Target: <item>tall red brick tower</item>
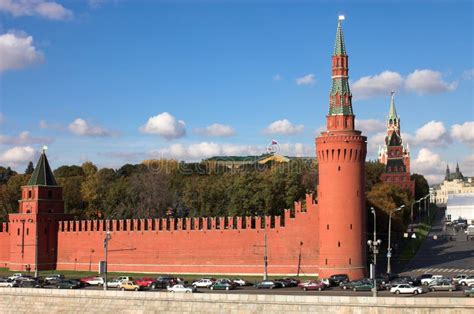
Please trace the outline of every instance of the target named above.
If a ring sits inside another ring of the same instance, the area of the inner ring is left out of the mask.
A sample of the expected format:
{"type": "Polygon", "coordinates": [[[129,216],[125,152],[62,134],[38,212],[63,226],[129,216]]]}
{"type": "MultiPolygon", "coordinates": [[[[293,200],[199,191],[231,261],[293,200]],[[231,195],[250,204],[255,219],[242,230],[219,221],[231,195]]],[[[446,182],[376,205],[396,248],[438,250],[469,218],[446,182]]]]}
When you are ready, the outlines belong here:
{"type": "Polygon", "coordinates": [[[387,135],[385,139],[385,146],[379,149],[379,153],[378,156],[379,162],[385,165],[385,170],[381,177],[381,181],[398,186],[409,191],[413,197],[415,194],[415,182],[410,179],[410,153],[408,145],[404,145],[400,129],[400,117],[397,115],[394,98],[394,92],[392,92],[389,113],[387,117],[387,135]]]}
{"type": "Polygon", "coordinates": [[[12,270],[20,270],[24,271],[29,268],[33,271],[38,267],[39,270],[55,269],[56,265],[57,247],[57,230],[58,220],[62,220],[66,218],[62,196],[62,188],[58,186],[50,167],[44,149],[27,185],[22,187],[22,198],[19,202],[19,213],[9,215],[10,242],[10,263],[9,268],[12,270]]]}
{"type": "Polygon", "coordinates": [[[341,22],[343,18],[340,17],[337,28],[336,41],[332,58],[332,85],[329,101],[329,112],[327,116],[327,131],[323,132],[316,140],[316,151],[319,169],[318,201],[320,210],[319,241],[320,266],[319,276],[324,277],[334,274],[344,273],[349,275],[352,280],[363,277],[366,272],[366,258],[365,223],[366,219],[364,174],[367,138],[354,128],[354,121],[355,117],[353,113],[348,78],[348,58],[345,47],[341,22]]]}

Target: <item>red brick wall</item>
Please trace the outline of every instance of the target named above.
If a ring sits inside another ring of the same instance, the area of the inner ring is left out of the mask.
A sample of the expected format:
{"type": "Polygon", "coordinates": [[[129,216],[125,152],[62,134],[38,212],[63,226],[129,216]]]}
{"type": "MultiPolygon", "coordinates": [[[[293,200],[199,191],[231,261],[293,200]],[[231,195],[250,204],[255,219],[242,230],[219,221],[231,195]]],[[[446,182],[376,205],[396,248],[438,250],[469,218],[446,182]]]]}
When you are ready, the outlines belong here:
{"type": "Polygon", "coordinates": [[[10,239],[9,234],[7,231],[8,226],[7,223],[3,223],[0,227],[1,228],[0,235],[0,267],[8,267],[8,265],[10,258],[10,239]]]}
{"type": "MultiPolygon", "coordinates": [[[[189,230],[193,219],[179,220],[177,231],[172,220],[170,230],[166,230],[166,223],[162,223],[165,230],[159,231],[159,219],[155,220],[155,230],[151,230],[152,219],[147,220],[148,230],[145,230],[145,220],[127,220],[128,231],[123,231],[124,221],[92,221],[60,222],[58,236],[58,269],[97,271],[99,261],[104,257],[103,242],[107,223],[112,223],[111,239],[109,243],[109,271],[130,271],[172,273],[249,274],[263,274],[264,230],[260,226],[260,217],[255,220],[255,228],[252,228],[251,217],[246,218],[246,229],[239,227],[233,230],[231,220],[227,224],[230,228],[224,230],[224,218],[220,218],[220,229],[216,228],[219,218],[211,218],[211,226],[209,230],[204,222],[202,230],[189,230]],[[186,225],[186,230],[182,230],[182,224],[186,225]],[[117,223],[121,230],[116,232],[117,223]],[[132,223],[134,230],[129,230],[132,223]]],[[[307,196],[306,207],[302,209],[301,203],[295,203],[294,218],[290,217],[290,210],[286,211],[284,217],[275,217],[275,228],[270,228],[270,217],[267,217],[267,231],[268,265],[269,274],[297,274],[299,253],[301,248],[301,274],[318,274],[318,206],[313,201],[311,196],[307,196]],[[284,227],[280,225],[280,219],[284,219],[284,227]]],[[[195,219],[196,229],[198,229],[198,219],[195,219]]]]}

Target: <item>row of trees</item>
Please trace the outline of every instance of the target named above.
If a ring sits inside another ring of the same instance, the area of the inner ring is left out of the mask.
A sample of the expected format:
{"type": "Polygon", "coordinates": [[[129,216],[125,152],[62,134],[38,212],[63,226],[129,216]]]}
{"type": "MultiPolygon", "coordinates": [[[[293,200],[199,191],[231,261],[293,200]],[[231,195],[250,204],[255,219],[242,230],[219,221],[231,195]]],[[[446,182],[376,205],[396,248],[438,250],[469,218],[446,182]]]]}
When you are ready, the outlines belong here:
{"type": "MultiPolygon", "coordinates": [[[[316,190],[317,180],[317,165],[315,161],[292,160],[288,163],[269,163],[264,166],[253,164],[231,169],[211,163],[179,163],[173,160],[153,160],[134,165],[127,164],[116,170],[108,168],[98,169],[91,161],[78,166],[62,166],[53,171],[58,184],[62,186],[66,212],[72,214],[78,219],[111,218],[109,219],[162,217],[207,216],[280,215],[285,208],[292,208],[294,201],[304,199],[305,194],[316,190]]],[[[389,211],[404,204],[408,209],[413,200],[409,193],[395,186],[379,182],[384,167],[377,162],[366,162],[366,181],[367,213],[370,218],[370,206],[376,207],[380,225],[378,229],[381,235],[385,234],[389,211]]],[[[7,168],[0,167],[0,219],[5,221],[8,214],[18,210],[21,186],[26,184],[33,170],[32,163],[22,175],[7,168]]],[[[393,230],[402,232],[408,223],[409,211],[393,217],[393,230]]],[[[417,194],[424,195],[428,192],[428,184],[422,176],[414,174],[417,194]]],[[[369,218],[368,229],[373,228],[369,218]]]]}

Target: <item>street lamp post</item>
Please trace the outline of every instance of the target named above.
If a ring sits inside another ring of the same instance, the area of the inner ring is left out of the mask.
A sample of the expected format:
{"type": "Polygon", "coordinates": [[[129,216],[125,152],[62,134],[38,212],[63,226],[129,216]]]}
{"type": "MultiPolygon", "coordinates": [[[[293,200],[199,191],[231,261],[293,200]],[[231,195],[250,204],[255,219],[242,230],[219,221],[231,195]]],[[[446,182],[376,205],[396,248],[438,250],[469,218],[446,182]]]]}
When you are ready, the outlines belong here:
{"type": "Polygon", "coordinates": [[[390,274],[391,272],[391,250],[392,252],[391,243],[391,220],[392,214],[401,210],[406,206],[404,205],[402,205],[389,213],[389,218],[388,233],[388,237],[387,256],[387,274],[390,274]]]}
{"type": "Polygon", "coordinates": [[[372,290],[373,294],[373,297],[377,297],[377,293],[376,274],[376,260],[379,247],[381,243],[380,239],[376,240],[376,213],[374,207],[371,207],[371,211],[374,216],[374,227],[373,240],[368,240],[367,242],[370,249],[373,253],[373,261],[372,274],[373,286],[372,290]]]}
{"type": "Polygon", "coordinates": [[[104,279],[103,290],[106,291],[107,289],[107,277],[108,259],[108,242],[109,242],[111,238],[111,234],[108,230],[104,239],[104,248],[105,260],[104,279]]]}

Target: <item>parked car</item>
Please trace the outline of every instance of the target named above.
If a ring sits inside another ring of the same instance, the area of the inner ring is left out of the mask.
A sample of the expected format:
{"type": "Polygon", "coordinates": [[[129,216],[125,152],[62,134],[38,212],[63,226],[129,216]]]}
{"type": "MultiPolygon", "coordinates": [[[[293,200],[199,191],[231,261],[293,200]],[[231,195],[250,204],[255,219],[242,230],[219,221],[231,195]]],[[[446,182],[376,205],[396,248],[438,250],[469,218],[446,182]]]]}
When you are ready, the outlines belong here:
{"type": "Polygon", "coordinates": [[[26,277],[28,275],[20,273],[19,273],[15,273],[9,277],[8,278],[8,279],[15,280],[22,277],[26,277]]]}
{"type": "Polygon", "coordinates": [[[459,284],[466,286],[473,286],[474,284],[474,275],[469,275],[468,277],[463,279],[459,280],[459,284]]]}
{"type": "Polygon", "coordinates": [[[423,292],[422,288],[413,286],[408,284],[401,284],[391,288],[390,291],[391,293],[400,294],[419,294],[423,293],[423,292]]]}
{"type": "Polygon", "coordinates": [[[51,284],[53,282],[57,282],[65,279],[65,276],[61,274],[53,274],[44,278],[45,285],[46,284],[51,284]]]}
{"type": "Polygon", "coordinates": [[[233,279],[233,282],[240,286],[246,286],[251,284],[249,282],[244,280],[245,279],[233,279]]]}
{"type": "Polygon", "coordinates": [[[55,284],[58,289],[75,289],[80,288],[81,284],[81,282],[76,280],[63,280],[55,284]]]}
{"type": "Polygon", "coordinates": [[[122,281],[133,281],[133,278],[129,276],[120,276],[116,278],[117,280],[122,281]]]}
{"type": "Polygon", "coordinates": [[[17,287],[18,285],[18,283],[16,281],[9,278],[0,278],[0,287],[17,287]]]}
{"type": "Polygon", "coordinates": [[[465,274],[458,274],[460,275],[455,275],[457,276],[453,277],[453,282],[457,284],[459,284],[460,280],[465,279],[469,276],[465,274]]]}
{"type": "MultiPolygon", "coordinates": [[[[352,289],[354,291],[370,291],[373,289],[374,285],[372,281],[361,281],[360,283],[353,286],[352,289]]],[[[378,288],[377,286],[377,290],[381,290],[378,288]]]]}
{"type": "Polygon", "coordinates": [[[18,286],[18,287],[27,288],[43,288],[43,283],[38,280],[39,279],[33,278],[29,278],[31,279],[26,279],[18,281],[17,280],[18,286]]]}
{"type": "Polygon", "coordinates": [[[420,281],[420,284],[423,284],[423,280],[432,279],[430,278],[434,275],[428,273],[422,274],[416,278],[420,281]]]}
{"type": "Polygon", "coordinates": [[[341,289],[346,290],[352,290],[354,286],[358,285],[368,280],[360,279],[358,280],[354,280],[346,282],[341,282],[340,287],[341,289]]]}
{"type": "Polygon", "coordinates": [[[380,282],[384,284],[385,284],[398,278],[400,277],[396,274],[390,273],[385,273],[380,275],[375,279],[380,279],[380,282]]]}
{"type": "Polygon", "coordinates": [[[167,288],[168,291],[173,293],[175,292],[179,292],[192,293],[196,291],[196,287],[194,286],[187,286],[183,284],[176,284],[172,286],[167,288]]]}
{"type": "Polygon", "coordinates": [[[331,286],[330,282],[328,278],[325,278],[321,279],[321,281],[326,287],[330,287],[331,286]]]}
{"type": "Polygon", "coordinates": [[[118,288],[120,284],[122,281],[117,278],[116,278],[112,280],[107,282],[107,287],[110,288],[118,288]]]}
{"type": "Polygon", "coordinates": [[[287,279],[283,279],[279,278],[281,279],[274,279],[274,281],[279,282],[282,286],[284,288],[288,287],[292,287],[293,285],[292,281],[287,279]]]}
{"type": "Polygon", "coordinates": [[[193,286],[201,288],[210,288],[214,283],[214,281],[210,279],[202,278],[204,279],[201,279],[192,283],[193,286]]]}
{"type": "Polygon", "coordinates": [[[326,285],[320,281],[310,281],[305,284],[301,286],[302,290],[306,291],[311,290],[316,290],[321,291],[325,289],[326,287],[326,285]]]}
{"type": "MultiPolygon", "coordinates": [[[[155,282],[155,280],[153,278],[145,277],[143,278],[142,278],[135,280],[135,283],[141,287],[142,288],[150,288],[155,282]]],[[[156,288],[156,285],[155,286],[156,288]]]]}
{"type": "Polygon", "coordinates": [[[219,280],[209,287],[210,290],[230,290],[235,289],[236,285],[235,283],[229,280],[219,280]]]}
{"type": "Polygon", "coordinates": [[[297,287],[297,286],[300,282],[300,280],[293,278],[284,278],[285,281],[289,282],[289,286],[292,287],[297,287]]]}
{"type": "Polygon", "coordinates": [[[169,286],[172,286],[178,283],[178,279],[176,277],[168,276],[162,276],[158,277],[155,283],[155,289],[158,288],[165,288],[169,286]]]}
{"type": "Polygon", "coordinates": [[[333,286],[339,286],[341,282],[345,282],[349,281],[349,278],[347,274],[337,274],[330,276],[328,279],[332,287],[333,286]]]}
{"type": "Polygon", "coordinates": [[[104,279],[101,277],[88,277],[80,279],[80,281],[88,285],[97,286],[103,286],[104,283],[104,279]]]}
{"type": "Polygon", "coordinates": [[[136,291],[140,290],[140,286],[135,283],[136,282],[130,281],[123,281],[119,284],[118,288],[122,291],[136,291]]]}
{"type": "Polygon", "coordinates": [[[435,281],[437,282],[430,283],[428,289],[433,292],[436,291],[449,291],[451,292],[457,290],[457,286],[449,281],[440,281],[442,282],[435,281]]]}
{"type": "Polygon", "coordinates": [[[255,285],[256,288],[259,289],[269,289],[280,288],[282,287],[281,283],[277,281],[273,281],[267,280],[268,281],[263,281],[256,284],[255,285]]]}
{"type": "Polygon", "coordinates": [[[473,297],[474,295],[474,286],[471,286],[471,287],[467,289],[464,291],[464,295],[467,297],[473,297]]]}

